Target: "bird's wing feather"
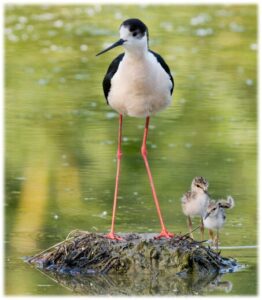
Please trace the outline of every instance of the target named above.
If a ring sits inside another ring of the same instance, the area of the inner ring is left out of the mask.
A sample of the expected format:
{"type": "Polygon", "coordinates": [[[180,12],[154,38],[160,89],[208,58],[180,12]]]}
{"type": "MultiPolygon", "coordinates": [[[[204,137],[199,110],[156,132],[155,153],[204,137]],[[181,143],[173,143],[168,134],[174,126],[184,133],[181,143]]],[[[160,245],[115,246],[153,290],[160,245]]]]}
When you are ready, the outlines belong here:
{"type": "Polygon", "coordinates": [[[219,200],[218,203],[220,207],[225,208],[231,208],[231,204],[227,202],[224,200],[219,200]]]}
{"type": "Polygon", "coordinates": [[[173,93],[174,85],[174,81],[169,68],[165,61],[164,60],[160,55],[155,52],[151,50],[149,50],[155,57],[162,67],[166,72],[169,76],[172,83],[171,91],[170,89],[171,94],[173,93]]]}
{"type": "Polygon", "coordinates": [[[192,194],[189,190],[188,192],[186,192],[183,196],[181,200],[182,204],[186,204],[191,196],[192,196],[192,194]]]}
{"type": "Polygon", "coordinates": [[[108,70],[107,71],[103,81],[103,88],[104,94],[108,105],[108,96],[111,86],[111,80],[114,75],[116,72],[120,63],[124,56],[124,53],[122,53],[113,60],[109,66],[108,70]]]}

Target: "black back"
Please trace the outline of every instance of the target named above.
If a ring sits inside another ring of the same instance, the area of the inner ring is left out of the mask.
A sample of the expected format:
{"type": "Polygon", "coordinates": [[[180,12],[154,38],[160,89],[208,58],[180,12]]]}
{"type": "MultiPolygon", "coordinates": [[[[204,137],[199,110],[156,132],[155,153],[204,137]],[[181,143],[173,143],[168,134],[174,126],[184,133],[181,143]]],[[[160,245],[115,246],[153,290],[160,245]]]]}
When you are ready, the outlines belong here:
{"type": "Polygon", "coordinates": [[[163,58],[158,54],[151,50],[148,51],[151,52],[155,57],[162,67],[166,72],[169,76],[172,83],[172,86],[170,91],[171,95],[172,95],[174,87],[174,81],[169,68],[167,64],[165,62],[163,58]]]}
{"type": "Polygon", "coordinates": [[[104,78],[103,83],[103,88],[104,94],[108,105],[108,96],[111,86],[111,80],[114,75],[116,72],[120,63],[124,56],[124,53],[122,53],[113,60],[109,66],[109,67],[104,78]]]}

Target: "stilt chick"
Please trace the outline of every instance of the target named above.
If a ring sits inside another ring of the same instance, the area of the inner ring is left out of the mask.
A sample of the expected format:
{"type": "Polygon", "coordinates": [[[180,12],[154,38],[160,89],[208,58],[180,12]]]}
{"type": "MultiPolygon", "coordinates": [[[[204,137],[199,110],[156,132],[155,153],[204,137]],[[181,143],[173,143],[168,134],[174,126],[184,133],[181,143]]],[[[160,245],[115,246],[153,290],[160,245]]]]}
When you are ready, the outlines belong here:
{"type": "Polygon", "coordinates": [[[227,200],[218,200],[217,202],[214,200],[211,201],[207,209],[204,219],[204,226],[209,229],[209,236],[213,243],[216,247],[218,250],[219,236],[219,231],[224,225],[226,218],[225,209],[229,209],[233,208],[235,204],[234,200],[231,196],[227,196],[227,200]],[[214,230],[216,230],[216,235],[214,238],[214,230]]]}
{"type": "Polygon", "coordinates": [[[208,181],[204,178],[200,176],[194,178],[191,185],[191,190],[189,191],[185,194],[184,195],[181,200],[183,213],[187,216],[188,224],[189,229],[191,238],[193,238],[192,229],[192,222],[191,217],[195,216],[199,216],[201,217],[201,221],[200,228],[202,241],[204,238],[204,228],[203,219],[206,213],[210,200],[210,198],[207,191],[208,189],[208,181]]]}

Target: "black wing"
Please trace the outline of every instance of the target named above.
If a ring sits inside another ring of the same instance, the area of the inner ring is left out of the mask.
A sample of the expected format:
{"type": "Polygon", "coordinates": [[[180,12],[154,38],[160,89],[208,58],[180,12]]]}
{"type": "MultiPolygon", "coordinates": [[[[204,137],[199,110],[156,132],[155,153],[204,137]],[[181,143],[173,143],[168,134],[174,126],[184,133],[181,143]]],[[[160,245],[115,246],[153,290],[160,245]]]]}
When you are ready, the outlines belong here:
{"type": "Polygon", "coordinates": [[[162,57],[158,54],[151,50],[148,51],[150,52],[155,56],[157,60],[165,71],[167,72],[169,76],[172,83],[172,86],[170,91],[172,95],[173,92],[174,86],[174,81],[169,68],[168,66],[162,57]]]}
{"type": "Polygon", "coordinates": [[[108,96],[111,86],[111,80],[114,75],[116,72],[120,63],[124,56],[124,53],[122,53],[113,60],[110,65],[104,78],[103,83],[103,88],[104,94],[108,105],[108,96]]]}

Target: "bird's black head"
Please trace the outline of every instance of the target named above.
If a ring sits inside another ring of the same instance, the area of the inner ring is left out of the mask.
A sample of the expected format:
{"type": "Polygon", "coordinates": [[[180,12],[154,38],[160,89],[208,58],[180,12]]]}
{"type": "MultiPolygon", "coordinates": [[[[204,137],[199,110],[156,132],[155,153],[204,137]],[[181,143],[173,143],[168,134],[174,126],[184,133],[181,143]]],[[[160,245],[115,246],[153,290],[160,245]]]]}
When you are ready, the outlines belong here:
{"type": "Polygon", "coordinates": [[[132,34],[132,36],[140,39],[144,37],[146,33],[148,40],[148,29],[146,25],[140,20],[136,18],[126,19],[121,25],[120,28],[123,26],[127,28],[132,34]]]}
{"type": "Polygon", "coordinates": [[[130,19],[128,19],[123,22],[120,27],[120,39],[116,42],[104,50],[98,53],[97,55],[103,54],[104,53],[118,46],[122,45],[125,49],[126,50],[133,53],[143,53],[148,50],[148,31],[147,27],[143,22],[138,19],[134,18],[130,19]]]}

